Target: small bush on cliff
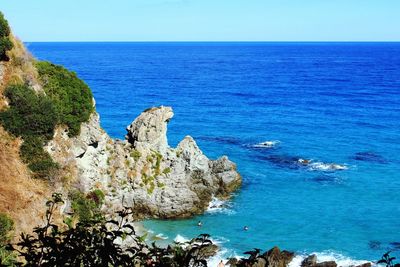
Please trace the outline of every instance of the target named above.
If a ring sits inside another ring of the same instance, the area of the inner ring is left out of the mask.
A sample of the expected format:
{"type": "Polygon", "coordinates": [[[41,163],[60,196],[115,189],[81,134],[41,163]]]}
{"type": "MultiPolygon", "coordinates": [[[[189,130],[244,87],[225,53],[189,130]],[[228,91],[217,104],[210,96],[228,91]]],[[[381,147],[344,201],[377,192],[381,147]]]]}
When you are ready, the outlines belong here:
{"type": "Polygon", "coordinates": [[[78,78],[74,72],[71,72],[60,66],[47,62],[37,62],[36,66],[38,70],[39,76],[46,94],[54,103],[59,115],[59,123],[67,125],[69,128],[69,136],[75,136],[79,134],[81,122],[87,122],[94,109],[91,90],[83,81],[78,78]]]}
{"type": "Polygon", "coordinates": [[[13,45],[9,37],[10,33],[10,28],[8,22],[4,17],[3,13],[1,11],[0,13],[0,61],[7,61],[8,59],[6,52],[12,49],[13,45]]]}
{"type": "Polygon", "coordinates": [[[15,257],[14,253],[11,252],[6,249],[6,246],[10,241],[12,237],[12,232],[14,229],[14,223],[12,219],[7,215],[2,213],[0,213],[0,266],[13,266],[15,262],[15,257]]]}
{"type": "Polygon", "coordinates": [[[27,137],[28,136],[38,136],[43,137],[47,140],[51,139],[53,135],[55,126],[57,122],[57,112],[51,100],[43,95],[37,95],[32,89],[25,85],[12,85],[7,88],[4,94],[8,99],[9,101],[10,108],[0,114],[0,120],[7,131],[17,136],[27,137]]]}
{"type": "Polygon", "coordinates": [[[16,136],[21,136],[24,140],[20,150],[22,159],[35,174],[39,178],[47,178],[57,167],[50,156],[43,148],[46,142],[51,139],[54,133],[54,128],[58,120],[57,112],[51,100],[44,95],[37,95],[32,89],[25,85],[11,85],[5,91],[5,95],[9,101],[10,108],[0,113],[0,122],[6,130],[16,136]]]}
{"type": "Polygon", "coordinates": [[[102,217],[101,208],[104,202],[104,197],[105,197],[104,193],[100,190],[97,189],[91,192],[86,195],[79,191],[74,191],[70,193],[70,198],[72,202],[71,205],[75,215],[79,220],[81,222],[85,223],[89,222],[93,220],[98,220],[102,217]]]}

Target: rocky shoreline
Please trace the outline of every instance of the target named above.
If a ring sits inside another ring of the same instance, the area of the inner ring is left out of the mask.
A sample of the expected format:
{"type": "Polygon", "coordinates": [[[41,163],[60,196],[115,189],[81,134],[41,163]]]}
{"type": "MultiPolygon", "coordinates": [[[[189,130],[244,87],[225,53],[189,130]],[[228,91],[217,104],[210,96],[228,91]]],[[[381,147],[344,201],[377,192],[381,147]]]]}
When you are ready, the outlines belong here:
{"type": "MultiPolygon", "coordinates": [[[[297,260],[295,263],[295,259],[298,255],[293,252],[285,250],[282,250],[276,246],[271,249],[263,253],[256,249],[245,254],[249,255],[248,258],[231,258],[224,262],[225,266],[238,267],[242,266],[261,267],[288,267],[286,266],[295,267],[334,267],[343,266],[334,261],[322,261],[318,259],[317,255],[313,254],[308,256],[303,259],[297,265],[297,260]]],[[[374,265],[370,262],[366,261],[358,265],[349,265],[349,267],[370,267],[374,265]]],[[[209,252],[213,252],[215,256],[217,252],[216,248],[210,247],[209,252]]]]}

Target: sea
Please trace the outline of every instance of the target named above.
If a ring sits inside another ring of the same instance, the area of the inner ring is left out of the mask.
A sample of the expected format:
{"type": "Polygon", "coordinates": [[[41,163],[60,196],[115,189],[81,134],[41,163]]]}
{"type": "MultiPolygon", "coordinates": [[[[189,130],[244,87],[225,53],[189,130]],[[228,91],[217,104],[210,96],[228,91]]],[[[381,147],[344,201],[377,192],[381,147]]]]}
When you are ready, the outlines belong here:
{"type": "Polygon", "coordinates": [[[235,42],[209,43],[205,42],[96,43],[26,43],[35,57],[62,65],[76,72],[92,89],[103,128],[114,138],[124,139],[125,129],[145,108],[163,105],[172,107],[175,114],[168,127],[168,143],[174,147],[187,135],[191,135],[205,154],[213,160],[225,154],[235,163],[243,178],[243,186],[226,202],[214,200],[205,214],[190,219],[172,220],[145,220],[142,225],[157,239],[166,242],[187,240],[207,232],[222,248],[217,257],[224,258],[243,255],[245,251],[259,248],[264,251],[275,246],[298,253],[291,266],[299,265],[302,255],[316,253],[320,260],[335,259],[342,266],[360,263],[364,260],[374,261],[390,250],[393,256],[400,257],[400,43],[325,43],[235,42]],[[196,226],[199,220],[203,226],[196,226]]]}

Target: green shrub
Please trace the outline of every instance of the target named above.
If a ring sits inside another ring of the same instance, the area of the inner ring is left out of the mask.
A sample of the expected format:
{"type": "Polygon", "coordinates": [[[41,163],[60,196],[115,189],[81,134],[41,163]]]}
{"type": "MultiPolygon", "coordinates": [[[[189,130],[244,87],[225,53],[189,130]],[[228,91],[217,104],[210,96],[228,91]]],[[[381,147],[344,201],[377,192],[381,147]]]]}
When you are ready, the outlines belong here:
{"type": "Polygon", "coordinates": [[[0,246],[3,245],[4,245],[11,240],[11,233],[14,229],[14,223],[12,219],[7,215],[3,213],[0,213],[0,246]]]}
{"type": "Polygon", "coordinates": [[[73,211],[75,215],[79,220],[79,221],[83,223],[87,223],[94,220],[97,220],[102,217],[101,211],[101,207],[104,201],[104,193],[100,190],[96,190],[91,192],[86,195],[79,191],[74,191],[70,192],[69,197],[71,200],[71,206],[73,211]]]}
{"type": "Polygon", "coordinates": [[[10,37],[3,36],[5,37],[0,37],[0,61],[8,61],[9,59],[6,53],[8,51],[12,49],[13,48],[13,44],[9,38],[10,37]]]}
{"type": "Polygon", "coordinates": [[[89,120],[90,115],[94,110],[91,90],[83,81],[79,79],[75,73],[67,70],[61,66],[55,65],[48,62],[37,62],[36,66],[38,70],[39,76],[46,94],[54,103],[59,115],[59,123],[67,125],[69,128],[69,135],[74,136],[79,135],[81,123],[89,120]]]}
{"type": "Polygon", "coordinates": [[[10,33],[10,28],[8,22],[5,18],[2,12],[0,12],[0,37],[8,36],[10,33]]]}
{"type": "Polygon", "coordinates": [[[44,179],[50,176],[54,171],[58,169],[58,165],[54,162],[48,152],[43,149],[44,143],[41,137],[31,136],[26,136],[20,150],[22,160],[27,163],[29,168],[35,173],[35,177],[44,179]]]}
{"type": "Polygon", "coordinates": [[[6,88],[5,95],[9,99],[10,108],[0,113],[0,122],[6,130],[16,136],[20,136],[24,139],[20,151],[22,159],[35,174],[36,178],[44,178],[49,177],[52,172],[58,168],[57,164],[53,162],[51,157],[43,148],[46,142],[51,139],[54,133],[54,128],[57,122],[57,112],[51,100],[44,95],[37,95],[32,89],[25,85],[14,85],[6,88]]]}
{"type": "Polygon", "coordinates": [[[130,155],[133,159],[134,158],[135,161],[138,161],[140,159],[141,155],[140,151],[139,151],[135,149],[130,153],[130,155]]]}
{"type": "Polygon", "coordinates": [[[88,199],[94,201],[99,208],[104,204],[105,196],[105,195],[102,190],[98,189],[96,189],[91,192],[88,193],[87,196],[88,199]]]}
{"type": "Polygon", "coordinates": [[[54,133],[54,129],[57,122],[57,112],[51,100],[44,95],[38,95],[26,85],[12,85],[7,88],[4,95],[9,99],[10,108],[5,111],[0,113],[0,121],[7,131],[17,136],[27,137],[28,136],[39,136],[49,140],[51,139],[54,133]]]}
{"type": "Polygon", "coordinates": [[[11,241],[12,237],[12,232],[14,229],[14,223],[12,219],[7,215],[2,213],[0,213],[0,266],[14,266],[16,259],[15,255],[11,252],[6,249],[6,245],[11,241]]]}
{"type": "Polygon", "coordinates": [[[168,167],[163,170],[163,174],[165,174],[165,175],[170,173],[171,171],[172,170],[168,167]]]}
{"type": "Polygon", "coordinates": [[[6,54],[6,52],[12,49],[13,45],[9,37],[10,33],[10,28],[8,22],[4,17],[4,16],[1,11],[0,14],[0,60],[8,60],[8,58],[6,54]]]}

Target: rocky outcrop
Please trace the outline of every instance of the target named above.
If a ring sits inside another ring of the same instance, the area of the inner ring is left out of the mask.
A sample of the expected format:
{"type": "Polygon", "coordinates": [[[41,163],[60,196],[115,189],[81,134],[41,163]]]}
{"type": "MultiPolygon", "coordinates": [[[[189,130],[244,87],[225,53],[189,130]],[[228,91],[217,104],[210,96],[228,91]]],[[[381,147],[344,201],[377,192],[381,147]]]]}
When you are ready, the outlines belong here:
{"type": "Polygon", "coordinates": [[[338,264],[334,261],[328,261],[317,263],[317,258],[315,254],[313,254],[304,259],[301,264],[301,267],[336,267],[337,265],[338,264]]]}
{"type": "Polygon", "coordinates": [[[266,260],[266,266],[273,267],[284,267],[288,265],[292,260],[294,258],[294,254],[295,253],[284,250],[285,251],[280,251],[279,247],[275,247],[263,254],[263,256],[266,260]]]}
{"type": "Polygon", "coordinates": [[[149,109],[140,114],[127,128],[126,140],[116,140],[111,138],[101,129],[98,114],[93,114],[89,122],[82,124],[80,136],[69,138],[65,128],[59,127],[52,141],[47,145],[47,149],[54,159],[60,164],[73,185],[83,191],[87,192],[96,188],[101,189],[106,195],[106,209],[118,209],[122,206],[131,206],[139,216],[162,218],[170,218],[185,217],[204,212],[213,196],[221,198],[229,197],[231,192],[237,189],[241,183],[241,178],[236,169],[236,165],[225,156],[215,160],[208,159],[190,136],[185,137],[176,148],[171,148],[167,141],[167,124],[173,116],[172,108],[163,106],[149,109]]]}

